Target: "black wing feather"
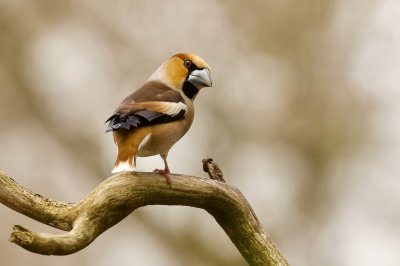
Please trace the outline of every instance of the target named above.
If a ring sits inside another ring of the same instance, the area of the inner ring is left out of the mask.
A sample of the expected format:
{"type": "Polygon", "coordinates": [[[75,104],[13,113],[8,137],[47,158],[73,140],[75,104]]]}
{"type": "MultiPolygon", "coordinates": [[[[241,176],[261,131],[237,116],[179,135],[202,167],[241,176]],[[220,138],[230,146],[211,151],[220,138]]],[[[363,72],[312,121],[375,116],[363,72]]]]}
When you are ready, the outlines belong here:
{"type": "Polygon", "coordinates": [[[129,130],[140,127],[162,123],[166,123],[183,119],[185,114],[185,110],[181,110],[178,114],[174,115],[169,115],[144,109],[142,109],[134,112],[125,114],[117,112],[112,115],[106,122],[110,122],[105,132],[108,132],[123,129],[129,130]]]}

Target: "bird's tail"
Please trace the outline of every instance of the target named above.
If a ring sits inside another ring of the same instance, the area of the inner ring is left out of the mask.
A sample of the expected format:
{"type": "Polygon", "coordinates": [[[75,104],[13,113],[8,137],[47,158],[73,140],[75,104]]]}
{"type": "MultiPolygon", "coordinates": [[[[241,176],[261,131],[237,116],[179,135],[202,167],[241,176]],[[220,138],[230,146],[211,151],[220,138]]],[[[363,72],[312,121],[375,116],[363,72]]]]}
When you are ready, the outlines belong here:
{"type": "Polygon", "coordinates": [[[111,172],[114,173],[127,172],[131,172],[135,171],[135,163],[136,159],[134,155],[134,153],[128,153],[130,152],[123,149],[121,150],[119,150],[118,156],[115,163],[113,168],[111,172]]]}
{"type": "Polygon", "coordinates": [[[128,130],[119,130],[113,131],[114,140],[118,147],[118,156],[115,163],[113,168],[112,173],[126,172],[130,172],[135,171],[136,161],[136,157],[138,149],[142,141],[149,133],[147,128],[141,127],[134,130],[126,131],[128,130]]]}

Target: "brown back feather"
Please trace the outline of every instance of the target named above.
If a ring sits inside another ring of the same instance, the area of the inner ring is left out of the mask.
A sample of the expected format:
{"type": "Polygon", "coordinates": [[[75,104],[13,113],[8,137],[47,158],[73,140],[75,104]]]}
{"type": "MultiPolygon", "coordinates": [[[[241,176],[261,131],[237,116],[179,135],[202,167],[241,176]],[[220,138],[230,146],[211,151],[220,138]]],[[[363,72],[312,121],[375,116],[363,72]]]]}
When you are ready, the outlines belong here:
{"type": "Polygon", "coordinates": [[[121,103],[115,112],[133,111],[132,109],[126,110],[127,107],[132,108],[132,104],[135,103],[152,101],[175,102],[175,103],[180,102],[184,102],[184,100],[180,93],[170,88],[166,85],[160,82],[155,81],[151,81],[146,83],[141,87],[133,93],[126,97],[121,103]]]}

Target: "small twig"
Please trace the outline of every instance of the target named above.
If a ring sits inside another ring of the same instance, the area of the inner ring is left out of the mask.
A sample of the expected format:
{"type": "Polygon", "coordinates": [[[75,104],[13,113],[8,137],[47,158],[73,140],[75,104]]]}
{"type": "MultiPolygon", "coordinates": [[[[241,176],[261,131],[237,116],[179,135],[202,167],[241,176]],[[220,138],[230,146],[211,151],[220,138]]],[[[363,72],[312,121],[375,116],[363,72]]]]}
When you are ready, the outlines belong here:
{"type": "Polygon", "coordinates": [[[223,173],[221,169],[219,167],[213,160],[212,158],[207,158],[202,160],[203,164],[203,170],[208,173],[208,174],[210,178],[211,179],[226,183],[223,177],[223,173]]]}

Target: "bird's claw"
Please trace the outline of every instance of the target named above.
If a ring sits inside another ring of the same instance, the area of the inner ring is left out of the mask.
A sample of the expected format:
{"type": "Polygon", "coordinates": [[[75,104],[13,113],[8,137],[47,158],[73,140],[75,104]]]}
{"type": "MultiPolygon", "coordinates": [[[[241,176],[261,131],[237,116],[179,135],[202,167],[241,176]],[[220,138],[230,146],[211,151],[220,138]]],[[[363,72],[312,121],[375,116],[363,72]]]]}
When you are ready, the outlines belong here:
{"type": "Polygon", "coordinates": [[[156,173],[161,174],[165,177],[167,183],[171,188],[172,183],[171,182],[171,177],[169,176],[170,172],[168,169],[163,169],[165,170],[160,169],[156,169],[152,172],[156,173]]]}

